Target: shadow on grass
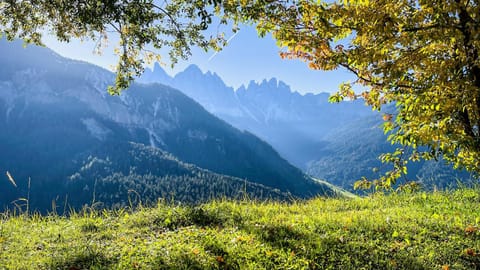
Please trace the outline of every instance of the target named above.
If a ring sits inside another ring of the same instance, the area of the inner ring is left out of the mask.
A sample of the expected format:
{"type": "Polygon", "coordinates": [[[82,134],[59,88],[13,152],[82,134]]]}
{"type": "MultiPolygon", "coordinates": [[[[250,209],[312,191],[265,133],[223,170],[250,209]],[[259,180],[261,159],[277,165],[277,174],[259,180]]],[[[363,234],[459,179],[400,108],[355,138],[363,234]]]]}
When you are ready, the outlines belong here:
{"type": "Polygon", "coordinates": [[[112,266],[118,262],[112,258],[108,258],[103,254],[96,252],[89,252],[91,253],[85,252],[87,253],[77,254],[69,257],[63,258],[54,258],[48,269],[66,269],[70,270],[81,269],[113,269],[112,266]]]}
{"type": "Polygon", "coordinates": [[[262,227],[255,231],[256,234],[259,235],[262,240],[268,243],[274,247],[284,249],[295,249],[296,245],[306,238],[309,237],[292,226],[284,225],[266,225],[262,227]]]}
{"type": "Polygon", "coordinates": [[[208,226],[211,227],[223,226],[226,222],[229,219],[219,213],[210,211],[208,209],[204,209],[201,207],[194,207],[192,208],[191,208],[187,216],[188,216],[191,222],[197,226],[206,227],[208,226]]]}
{"type": "Polygon", "coordinates": [[[194,257],[184,254],[171,259],[172,263],[167,263],[162,257],[158,257],[154,263],[154,264],[151,269],[164,270],[188,269],[191,270],[201,270],[206,269],[204,265],[203,265],[197,260],[194,257]]]}
{"type": "Polygon", "coordinates": [[[374,239],[352,239],[347,235],[319,234],[314,232],[305,232],[293,226],[283,225],[268,225],[259,227],[253,231],[262,241],[275,248],[280,249],[294,256],[301,256],[309,262],[309,269],[399,269],[429,269],[415,255],[407,252],[395,252],[390,249],[388,244],[384,243],[379,243],[374,239]]]}

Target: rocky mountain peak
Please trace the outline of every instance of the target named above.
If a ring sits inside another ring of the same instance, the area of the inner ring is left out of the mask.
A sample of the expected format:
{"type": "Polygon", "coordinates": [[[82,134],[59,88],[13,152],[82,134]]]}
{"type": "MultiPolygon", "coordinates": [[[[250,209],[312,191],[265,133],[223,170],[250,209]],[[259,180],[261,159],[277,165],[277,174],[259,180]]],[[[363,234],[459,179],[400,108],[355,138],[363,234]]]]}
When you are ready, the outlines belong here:
{"type": "Polygon", "coordinates": [[[332,129],[336,129],[340,123],[350,122],[373,113],[361,101],[357,102],[341,104],[330,104],[328,101],[329,93],[312,93],[303,95],[292,90],[287,84],[276,78],[265,79],[259,82],[253,80],[234,91],[232,87],[227,87],[217,74],[210,72],[203,73],[197,66],[191,65],[184,71],[176,75],[170,85],[178,89],[195,100],[212,113],[236,127],[240,129],[249,131],[270,143],[285,157],[294,164],[300,167],[305,167],[307,162],[315,156],[315,150],[304,151],[295,146],[301,139],[303,144],[308,149],[316,147],[332,129]],[[336,115],[335,119],[330,116],[336,115]]]}

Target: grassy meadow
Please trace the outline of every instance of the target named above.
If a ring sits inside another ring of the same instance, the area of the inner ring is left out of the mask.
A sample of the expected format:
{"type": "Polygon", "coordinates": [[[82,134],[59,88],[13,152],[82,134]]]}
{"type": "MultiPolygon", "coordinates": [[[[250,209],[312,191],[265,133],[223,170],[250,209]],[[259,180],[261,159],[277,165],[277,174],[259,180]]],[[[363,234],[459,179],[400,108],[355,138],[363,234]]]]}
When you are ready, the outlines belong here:
{"type": "Polygon", "coordinates": [[[198,206],[182,206],[160,203],[154,207],[141,207],[111,211],[86,209],[68,216],[5,213],[0,216],[0,269],[242,269],[480,269],[480,189],[462,189],[457,191],[426,193],[378,195],[362,198],[321,198],[293,203],[242,201],[216,201],[198,206]]]}

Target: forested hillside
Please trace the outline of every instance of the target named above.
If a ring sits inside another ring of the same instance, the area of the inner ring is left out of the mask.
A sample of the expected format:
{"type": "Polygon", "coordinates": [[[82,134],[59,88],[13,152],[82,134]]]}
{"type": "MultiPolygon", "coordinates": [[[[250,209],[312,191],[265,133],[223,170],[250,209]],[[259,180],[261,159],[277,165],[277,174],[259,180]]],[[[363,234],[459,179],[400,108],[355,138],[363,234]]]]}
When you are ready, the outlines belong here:
{"type": "Polygon", "coordinates": [[[172,198],[186,202],[203,201],[208,198],[237,197],[246,191],[248,195],[257,198],[285,198],[285,194],[296,197],[306,197],[335,194],[330,188],[314,181],[278,155],[272,147],[248,132],[239,131],[205,111],[200,105],[176,90],[159,84],[147,85],[135,84],[119,96],[110,96],[105,90],[114,75],[103,69],[86,63],[63,58],[46,48],[31,46],[23,48],[20,41],[10,43],[3,40],[0,44],[2,50],[0,76],[0,148],[3,154],[0,158],[0,171],[9,171],[18,184],[16,188],[7,181],[0,181],[1,189],[7,191],[0,199],[3,206],[13,207],[12,202],[29,194],[30,205],[34,208],[51,209],[52,204],[78,206],[95,201],[109,205],[125,205],[133,193],[141,194],[143,200],[154,201],[158,198],[172,198]]]}

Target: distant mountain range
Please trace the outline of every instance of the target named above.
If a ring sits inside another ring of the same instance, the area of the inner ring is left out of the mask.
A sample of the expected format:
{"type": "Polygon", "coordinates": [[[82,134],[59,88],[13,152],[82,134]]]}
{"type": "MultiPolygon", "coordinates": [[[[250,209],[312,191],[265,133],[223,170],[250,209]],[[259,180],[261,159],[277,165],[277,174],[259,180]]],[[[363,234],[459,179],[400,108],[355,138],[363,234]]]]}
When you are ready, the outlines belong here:
{"type": "Polygon", "coordinates": [[[1,40],[0,45],[0,149],[0,171],[10,171],[19,185],[16,189],[6,181],[0,181],[0,204],[9,205],[12,201],[28,194],[27,178],[31,177],[30,204],[40,209],[48,209],[54,200],[56,205],[68,204],[77,207],[87,203],[100,201],[108,206],[123,205],[127,196],[139,195],[140,199],[154,201],[159,197],[169,196],[186,202],[197,202],[210,198],[247,196],[258,198],[308,197],[318,195],[331,195],[335,192],[328,186],[315,181],[287,162],[269,145],[249,132],[240,131],[209,113],[197,103],[177,90],[160,84],[135,84],[119,96],[108,96],[106,86],[113,81],[113,73],[87,63],[66,59],[45,48],[30,46],[24,49],[21,42],[8,42],[1,40]]]}
{"type": "Polygon", "coordinates": [[[139,81],[146,83],[159,82],[178,89],[201,104],[208,111],[236,127],[253,133],[269,143],[283,156],[295,165],[302,169],[307,169],[308,163],[319,157],[319,149],[330,143],[325,140],[335,129],[340,128],[346,123],[355,122],[364,117],[378,115],[378,113],[373,112],[360,101],[332,104],[328,102],[329,93],[301,95],[297,92],[293,92],[288,85],[276,79],[265,80],[259,83],[252,81],[247,85],[235,90],[226,86],[219,76],[211,72],[203,73],[197,66],[192,65],[173,77],[169,77],[157,63],[152,70],[147,69],[139,81]]]}
{"type": "MultiPolygon", "coordinates": [[[[152,70],[147,69],[140,81],[147,83],[159,82],[175,87],[198,102],[210,112],[241,130],[246,130],[258,136],[273,146],[284,157],[293,164],[310,174],[347,189],[352,189],[354,182],[364,176],[373,179],[389,168],[379,162],[378,155],[396,148],[386,141],[382,128],[382,115],[366,106],[362,100],[332,104],[328,102],[329,93],[309,94],[302,95],[291,90],[289,86],[276,79],[265,80],[259,83],[251,81],[248,85],[235,89],[226,86],[219,76],[210,72],[203,73],[197,66],[192,65],[173,77],[169,76],[157,63],[152,70]],[[379,173],[372,172],[373,168],[380,168],[379,173]]],[[[408,178],[421,181],[428,188],[450,186],[456,184],[457,180],[470,180],[470,175],[464,172],[457,172],[441,162],[413,162],[408,178]]],[[[386,109],[392,111],[396,109],[392,106],[386,109]]]]}

